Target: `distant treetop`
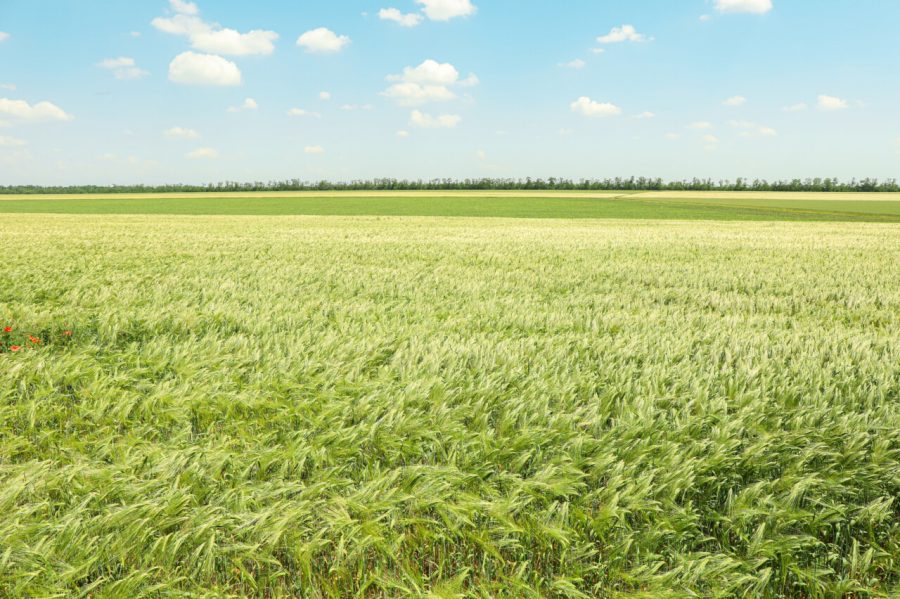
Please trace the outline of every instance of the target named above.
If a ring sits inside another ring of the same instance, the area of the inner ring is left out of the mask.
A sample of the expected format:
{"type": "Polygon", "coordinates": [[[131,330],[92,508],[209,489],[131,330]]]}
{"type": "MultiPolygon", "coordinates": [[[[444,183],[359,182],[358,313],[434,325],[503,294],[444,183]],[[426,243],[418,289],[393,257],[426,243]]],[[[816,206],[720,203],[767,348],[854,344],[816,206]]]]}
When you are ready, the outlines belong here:
{"type": "Polygon", "coordinates": [[[750,180],[739,178],[734,181],[726,180],[699,179],[668,181],[658,178],[635,177],[625,178],[585,179],[576,180],[552,177],[546,179],[529,177],[524,179],[500,178],[410,180],[385,178],[344,182],[322,181],[315,182],[296,179],[262,182],[221,182],[202,185],[175,184],[157,185],[118,185],[42,186],[34,185],[0,186],[0,193],[13,194],[48,194],[155,193],[299,191],[479,190],[621,190],[750,191],[862,192],[900,192],[900,186],[894,178],[882,181],[866,178],[861,180],[841,181],[836,178],[815,178],[769,181],[760,179],[750,180]]]}

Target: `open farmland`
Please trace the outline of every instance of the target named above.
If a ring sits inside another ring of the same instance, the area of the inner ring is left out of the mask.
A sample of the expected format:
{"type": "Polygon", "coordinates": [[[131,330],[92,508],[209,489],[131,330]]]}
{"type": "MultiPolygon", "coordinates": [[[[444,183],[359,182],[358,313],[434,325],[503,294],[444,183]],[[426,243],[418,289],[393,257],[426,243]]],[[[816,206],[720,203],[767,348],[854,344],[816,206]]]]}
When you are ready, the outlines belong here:
{"type": "Polygon", "coordinates": [[[9,326],[0,365],[0,596],[119,597],[263,596],[334,597],[475,597],[896,596],[900,591],[900,216],[897,200],[702,197],[407,197],[385,197],[45,199],[0,199],[0,217],[0,327],[9,326]],[[434,216],[525,216],[533,218],[438,218],[434,216]],[[883,222],[776,222],[797,219],[883,222]]]}
{"type": "Polygon", "coordinates": [[[900,223],[900,193],[805,193],[691,192],[528,192],[464,192],[442,191],[438,192],[298,192],[71,195],[0,195],[0,213],[122,214],[244,215],[442,216],[530,218],[590,218],[704,220],[881,222],[900,223]]]}

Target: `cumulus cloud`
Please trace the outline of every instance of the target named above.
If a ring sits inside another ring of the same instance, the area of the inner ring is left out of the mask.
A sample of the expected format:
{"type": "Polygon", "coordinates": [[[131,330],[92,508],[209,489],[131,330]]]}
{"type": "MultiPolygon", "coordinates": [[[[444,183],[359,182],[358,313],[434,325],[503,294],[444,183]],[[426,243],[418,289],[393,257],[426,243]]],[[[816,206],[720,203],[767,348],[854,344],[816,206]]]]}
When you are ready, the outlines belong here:
{"type": "Polygon", "coordinates": [[[306,154],[315,155],[319,155],[324,153],[325,151],[323,147],[319,145],[314,145],[310,146],[305,146],[304,151],[306,154]]]}
{"type": "Polygon", "coordinates": [[[0,146],[5,147],[24,147],[28,143],[24,140],[8,136],[0,136],[0,146]]]}
{"type": "Polygon", "coordinates": [[[620,27],[613,27],[609,33],[597,38],[597,42],[605,44],[628,42],[643,42],[650,41],[651,38],[637,32],[634,26],[626,24],[620,27]]]}
{"type": "Polygon", "coordinates": [[[714,144],[718,143],[719,139],[715,136],[711,134],[708,134],[703,136],[703,141],[709,144],[714,144]]]}
{"type": "Polygon", "coordinates": [[[586,66],[587,63],[581,59],[575,59],[570,61],[559,64],[559,66],[566,68],[574,69],[576,70],[581,69],[586,66]]]}
{"type": "Polygon", "coordinates": [[[758,137],[773,137],[777,135],[777,132],[774,128],[747,121],[730,121],[729,124],[733,127],[739,130],[739,135],[743,137],[749,137],[753,138],[758,137]]]}
{"type": "Polygon", "coordinates": [[[418,127],[425,128],[454,128],[460,123],[462,119],[459,115],[447,114],[439,115],[435,117],[429,114],[423,113],[417,110],[413,110],[410,115],[410,123],[418,127]]]}
{"type": "Polygon", "coordinates": [[[327,101],[331,99],[331,93],[326,91],[323,91],[319,92],[318,96],[320,100],[327,101]]]}
{"type": "Polygon", "coordinates": [[[199,12],[198,6],[194,3],[182,0],[170,0],[170,7],[177,13],[189,15],[197,15],[199,12]]]}
{"type": "Polygon", "coordinates": [[[817,104],[821,110],[832,111],[845,109],[849,107],[849,103],[845,100],[838,97],[827,95],[818,95],[817,104]]]}
{"type": "Polygon", "coordinates": [[[738,95],[727,98],[727,99],[723,101],[723,105],[731,107],[737,107],[741,106],[745,104],[747,100],[745,97],[738,95]]]}
{"type": "Polygon", "coordinates": [[[688,125],[688,128],[700,130],[711,129],[713,126],[711,122],[705,121],[697,121],[688,125]]]}
{"type": "Polygon", "coordinates": [[[393,75],[388,77],[389,80],[400,80],[410,82],[422,83],[451,84],[455,83],[459,78],[459,72],[451,63],[440,63],[431,59],[427,59],[419,65],[415,67],[405,67],[403,71],[402,75],[393,75]]]}
{"type": "Polygon", "coordinates": [[[635,116],[637,117],[635,118],[642,119],[650,119],[655,118],[655,113],[648,111],[644,111],[635,116]]]}
{"type": "Polygon", "coordinates": [[[245,110],[254,110],[258,109],[258,103],[252,98],[247,98],[238,106],[233,106],[228,108],[227,111],[233,113],[239,112],[245,110]]]}
{"type": "Polygon", "coordinates": [[[451,63],[440,63],[429,58],[415,67],[405,67],[402,74],[387,76],[388,81],[396,82],[381,94],[393,100],[403,106],[414,106],[432,102],[443,102],[455,99],[456,95],[451,88],[455,86],[466,87],[478,84],[478,79],[473,73],[461,81],[459,72],[451,63]]]}
{"type": "Polygon", "coordinates": [[[194,49],[210,53],[240,56],[245,55],[270,55],[274,50],[274,43],[279,37],[276,32],[265,30],[254,30],[244,33],[228,28],[223,28],[217,23],[207,23],[198,16],[199,10],[194,3],[171,0],[171,7],[177,13],[171,17],[159,17],[152,20],[151,24],[159,30],[169,34],[186,36],[194,49]]]}
{"type": "Polygon", "coordinates": [[[182,140],[189,140],[198,139],[201,135],[195,130],[193,129],[176,126],[168,129],[163,132],[164,136],[169,139],[182,140]]]}
{"type": "Polygon", "coordinates": [[[116,78],[122,80],[137,79],[146,76],[149,72],[138,67],[134,59],[129,57],[119,57],[106,59],[100,62],[97,66],[111,71],[116,78]]]}
{"type": "Polygon", "coordinates": [[[378,13],[378,17],[382,20],[392,21],[403,27],[414,27],[420,24],[423,19],[422,15],[415,13],[402,13],[398,8],[381,8],[378,13]]]}
{"type": "Polygon", "coordinates": [[[315,112],[310,111],[300,108],[292,108],[287,111],[287,116],[298,117],[307,117],[320,118],[322,114],[315,112]]]}
{"type": "Polygon", "coordinates": [[[433,85],[423,85],[416,83],[399,83],[392,86],[382,94],[396,101],[403,106],[412,106],[424,104],[430,102],[442,102],[454,99],[457,96],[445,86],[433,85]]]}
{"type": "Polygon", "coordinates": [[[59,107],[52,103],[46,101],[42,101],[32,105],[22,100],[12,100],[5,98],[0,98],[0,116],[9,117],[16,120],[26,122],[68,121],[74,118],[59,107]]]}
{"type": "Polygon", "coordinates": [[[198,148],[186,154],[186,157],[190,159],[213,159],[218,157],[219,155],[218,151],[212,148],[206,147],[201,147],[203,148],[198,148]]]}
{"type": "Polygon", "coordinates": [[[169,65],[169,80],[176,83],[192,85],[235,86],[242,84],[242,74],[236,64],[218,55],[196,53],[191,51],[186,51],[175,57],[169,65]]]}
{"type": "Polygon", "coordinates": [[[605,102],[599,102],[592,100],[586,96],[582,96],[569,105],[572,111],[588,117],[605,117],[616,116],[622,113],[621,108],[611,103],[605,102]]]}
{"type": "Polygon", "coordinates": [[[680,135],[676,133],[672,132],[671,132],[664,134],[664,138],[668,140],[673,141],[680,139],[680,135]]]}
{"type": "Polygon", "coordinates": [[[297,40],[297,45],[305,48],[308,52],[315,53],[336,53],[340,51],[352,41],[348,36],[335,34],[332,30],[323,27],[304,32],[297,40]]]}
{"type": "Polygon", "coordinates": [[[764,14],[772,10],[773,6],[772,0],[715,0],[715,9],[721,13],[739,13],[764,14]]]}
{"type": "Polygon", "coordinates": [[[408,131],[404,130],[399,130],[395,133],[397,137],[403,139],[408,138],[410,135],[408,131]]]}
{"type": "Polygon", "coordinates": [[[11,91],[15,91],[17,88],[15,84],[9,83],[3,83],[5,84],[0,84],[0,89],[10,90],[11,91]]]}
{"type": "Polygon", "coordinates": [[[808,109],[808,105],[804,102],[800,102],[789,106],[785,106],[782,110],[786,112],[799,112],[804,111],[808,109]]]}
{"type": "Polygon", "coordinates": [[[11,37],[9,33],[1,31],[0,32],[0,43],[1,43],[7,40],[11,37]]]}
{"type": "Polygon", "coordinates": [[[471,0],[416,0],[417,4],[421,5],[424,13],[430,20],[439,21],[446,21],[454,18],[471,16],[476,13],[477,7],[472,4],[471,0]]]}

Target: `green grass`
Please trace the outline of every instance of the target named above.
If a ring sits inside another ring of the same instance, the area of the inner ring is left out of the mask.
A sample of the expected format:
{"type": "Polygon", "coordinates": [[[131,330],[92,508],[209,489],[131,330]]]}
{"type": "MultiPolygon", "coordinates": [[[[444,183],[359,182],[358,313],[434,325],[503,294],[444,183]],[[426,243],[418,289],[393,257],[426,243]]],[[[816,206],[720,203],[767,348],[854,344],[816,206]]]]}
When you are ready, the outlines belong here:
{"type": "Polygon", "coordinates": [[[900,226],[891,224],[771,223],[326,217],[226,217],[53,215],[6,215],[0,222],[0,323],[16,327],[7,343],[37,334],[42,345],[0,357],[0,595],[14,597],[398,597],[889,597],[900,591],[900,226]]]}
{"type": "Polygon", "coordinates": [[[375,196],[349,193],[343,195],[288,197],[211,197],[205,196],[120,198],[114,197],[74,197],[62,199],[5,199],[0,202],[0,213],[134,214],[211,215],[296,215],[449,216],[576,219],[589,218],[760,221],[819,221],[900,222],[900,200],[829,200],[827,194],[809,194],[809,199],[799,200],[754,198],[751,193],[747,199],[719,199],[709,196],[689,194],[672,198],[655,198],[650,194],[626,194],[619,197],[580,197],[558,193],[555,197],[532,197],[511,195],[499,197],[480,196],[476,193],[443,197],[411,194],[375,196]]]}

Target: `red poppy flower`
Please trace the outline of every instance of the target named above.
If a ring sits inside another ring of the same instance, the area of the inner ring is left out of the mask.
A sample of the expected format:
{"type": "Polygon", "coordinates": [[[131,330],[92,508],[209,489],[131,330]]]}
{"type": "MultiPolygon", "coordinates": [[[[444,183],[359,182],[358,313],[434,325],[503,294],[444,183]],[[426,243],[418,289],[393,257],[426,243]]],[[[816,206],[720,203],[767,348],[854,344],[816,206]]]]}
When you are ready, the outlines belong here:
{"type": "Polygon", "coordinates": [[[15,345],[11,345],[9,348],[11,352],[16,352],[20,350],[21,348],[21,346],[15,345]]]}
{"type": "Polygon", "coordinates": [[[39,338],[29,335],[29,339],[31,343],[36,344],[40,344],[41,342],[41,340],[39,338]]]}
{"type": "Polygon", "coordinates": [[[11,326],[8,326],[4,328],[4,332],[6,333],[10,333],[13,330],[11,326]]]}

